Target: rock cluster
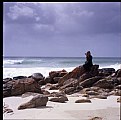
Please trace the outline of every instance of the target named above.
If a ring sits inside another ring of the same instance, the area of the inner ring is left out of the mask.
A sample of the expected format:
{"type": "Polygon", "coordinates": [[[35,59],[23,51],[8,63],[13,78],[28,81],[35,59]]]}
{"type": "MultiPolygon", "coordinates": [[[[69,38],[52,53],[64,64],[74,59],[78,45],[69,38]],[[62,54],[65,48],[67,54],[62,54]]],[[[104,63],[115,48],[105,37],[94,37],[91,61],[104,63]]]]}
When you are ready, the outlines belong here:
{"type": "MultiPolygon", "coordinates": [[[[24,104],[19,106],[18,109],[22,109],[40,106],[46,105],[49,96],[50,97],[49,101],[55,102],[59,102],[63,103],[67,101],[68,101],[68,99],[66,95],[70,95],[77,92],[81,94],[82,94],[82,96],[87,98],[86,100],[89,102],[89,99],[94,98],[105,99],[110,95],[112,95],[121,96],[121,69],[117,70],[116,72],[114,68],[107,68],[99,69],[99,65],[93,65],[90,71],[86,72],[83,66],[76,67],[75,69],[70,72],[68,72],[65,70],[57,71],[53,71],[49,72],[49,76],[45,78],[41,73],[35,73],[30,76],[26,77],[27,76],[18,76],[11,78],[7,78],[3,79],[3,97],[15,96],[23,94],[23,98],[24,97],[25,97],[32,93],[34,97],[34,98],[27,103],[24,104]],[[51,93],[47,90],[59,90],[59,92],[53,92],[51,93]],[[29,92],[26,94],[23,93],[29,92]]],[[[81,99],[83,100],[77,100],[76,103],[80,103],[84,101],[85,99],[81,99]]]]}

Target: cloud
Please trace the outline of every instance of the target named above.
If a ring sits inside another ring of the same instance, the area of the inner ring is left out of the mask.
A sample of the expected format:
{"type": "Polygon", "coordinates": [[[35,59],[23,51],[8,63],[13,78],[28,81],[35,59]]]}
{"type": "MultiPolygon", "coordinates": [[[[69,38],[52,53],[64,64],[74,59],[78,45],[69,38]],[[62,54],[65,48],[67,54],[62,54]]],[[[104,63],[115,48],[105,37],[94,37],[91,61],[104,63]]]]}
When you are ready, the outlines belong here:
{"type": "Polygon", "coordinates": [[[77,35],[81,34],[98,34],[120,32],[120,25],[119,27],[120,21],[120,8],[119,3],[102,3],[104,2],[96,3],[98,2],[92,3],[85,3],[81,2],[77,3],[52,3],[54,4],[48,3],[34,2],[30,3],[26,3],[22,2],[23,3],[15,3],[7,8],[9,9],[7,11],[6,8],[4,13],[8,15],[4,17],[8,23],[25,24],[30,24],[41,31],[44,27],[44,31],[46,27],[47,32],[53,31],[58,34],[68,35],[74,33],[77,35]]]}
{"type": "Polygon", "coordinates": [[[22,4],[17,4],[15,5],[11,7],[10,6],[10,10],[7,14],[11,19],[15,20],[19,18],[20,17],[30,17],[30,18],[34,16],[34,10],[29,7],[26,6],[22,4]]]}
{"type": "MultiPolygon", "coordinates": [[[[4,10],[3,12],[5,24],[3,24],[4,28],[7,28],[6,29],[4,33],[5,44],[9,49],[9,45],[13,46],[12,42],[16,43],[16,49],[19,44],[24,45],[29,44],[31,47],[32,45],[36,47],[42,51],[47,49],[47,51],[53,54],[52,49],[53,47],[53,51],[60,50],[60,54],[64,53],[64,51],[71,55],[71,53],[77,54],[78,51],[82,51],[84,52],[88,49],[94,50],[95,52],[99,50],[101,54],[105,53],[106,49],[110,52],[110,57],[111,56],[111,52],[110,51],[113,51],[114,46],[116,50],[114,54],[119,55],[118,49],[119,51],[119,44],[116,42],[120,40],[119,39],[118,35],[121,31],[120,30],[120,3],[110,3],[96,2],[92,3],[88,2],[68,3],[42,3],[34,2],[30,3],[26,2],[22,3],[9,2],[5,4],[4,5],[4,10]],[[105,46],[105,51],[101,49],[104,49],[99,45],[105,46]],[[99,42],[100,40],[100,44],[98,44],[99,42]],[[118,47],[115,46],[117,45],[118,47]],[[47,47],[49,46],[50,48],[47,47]]],[[[28,55],[29,53],[29,49],[31,48],[28,48],[28,55]]],[[[58,51],[56,54],[58,55],[58,51]]]]}

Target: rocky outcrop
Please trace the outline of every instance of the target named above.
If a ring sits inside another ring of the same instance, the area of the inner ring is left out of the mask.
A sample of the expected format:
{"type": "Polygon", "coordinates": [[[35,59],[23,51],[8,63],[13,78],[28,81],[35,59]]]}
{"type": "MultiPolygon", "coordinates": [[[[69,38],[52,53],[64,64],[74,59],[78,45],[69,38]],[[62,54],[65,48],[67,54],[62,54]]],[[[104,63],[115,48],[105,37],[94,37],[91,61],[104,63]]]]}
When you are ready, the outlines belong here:
{"type": "MultiPolygon", "coordinates": [[[[110,95],[112,95],[121,96],[121,69],[115,71],[115,69],[111,68],[107,68],[99,69],[99,65],[93,65],[90,71],[87,72],[83,67],[83,66],[76,67],[75,69],[70,72],[68,72],[65,70],[57,71],[53,71],[49,72],[49,76],[45,78],[41,73],[35,73],[30,76],[27,79],[26,76],[22,76],[12,77],[15,79],[9,78],[7,78],[3,79],[3,97],[21,95],[27,92],[32,92],[33,97],[34,96],[39,94],[39,93],[44,95],[47,97],[55,97],[50,100],[57,102],[64,102],[64,99],[62,99],[62,96],[65,96],[66,94],[70,95],[77,92],[81,94],[83,94],[82,97],[93,98],[105,99],[110,95]],[[59,89],[59,92],[48,92],[48,90],[56,90],[58,91],[59,89]]],[[[26,96],[27,96],[27,94],[23,95],[26,96]]]]}
{"type": "Polygon", "coordinates": [[[78,66],[80,67],[76,67],[73,71],[72,69],[72,72],[70,72],[63,76],[58,82],[58,83],[61,87],[65,81],[71,78],[73,78],[77,79],[78,78],[86,72],[83,66],[78,66]]]}
{"type": "Polygon", "coordinates": [[[82,78],[80,78],[81,80],[79,81],[84,81],[81,79],[85,79],[91,77],[89,76],[94,76],[98,74],[98,69],[99,65],[93,65],[90,72],[87,74],[85,74],[87,75],[82,77],[83,74],[86,73],[87,73],[84,68],[83,66],[76,67],[76,68],[67,74],[62,77],[58,82],[58,83],[61,87],[65,81],[71,78],[79,79],[80,75],[82,78]]]}
{"type": "Polygon", "coordinates": [[[18,108],[18,110],[30,108],[34,108],[43,106],[47,106],[46,105],[48,101],[48,97],[40,94],[41,95],[38,95],[34,96],[31,100],[26,103],[21,104],[18,108]]]}
{"type": "Polygon", "coordinates": [[[29,92],[42,93],[41,90],[41,88],[40,88],[38,83],[33,79],[31,78],[28,78],[24,79],[12,80],[6,83],[3,89],[3,97],[13,96],[20,95],[21,95],[26,92],[29,92]]]}

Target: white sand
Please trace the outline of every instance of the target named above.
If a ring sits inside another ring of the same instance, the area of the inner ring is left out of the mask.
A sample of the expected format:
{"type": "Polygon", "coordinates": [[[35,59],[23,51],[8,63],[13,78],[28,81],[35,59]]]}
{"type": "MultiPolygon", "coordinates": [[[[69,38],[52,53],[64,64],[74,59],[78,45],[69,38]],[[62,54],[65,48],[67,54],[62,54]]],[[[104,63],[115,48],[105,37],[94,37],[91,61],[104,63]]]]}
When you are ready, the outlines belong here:
{"type": "Polygon", "coordinates": [[[120,120],[120,103],[117,103],[117,98],[120,96],[111,96],[107,98],[109,99],[96,99],[98,98],[91,99],[92,103],[75,103],[75,101],[82,98],[80,95],[74,95],[76,96],[69,95],[67,96],[68,98],[70,100],[65,103],[60,103],[48,101],[46,107],[34,108],[22,110],[17,110],[17,109],[20,104],[25,102],[32,98],[32,96],[24,98],[18,97],[7,97],[3,99],[3,103],[4,102],[9,105],[9,108],[13,109],[14,112],[12,113],[5,113],[3,116],[4,119],[60,119],[79,120],[88,120],[94,117],[102,117],[103,119],[104,120],[120,120]]]}

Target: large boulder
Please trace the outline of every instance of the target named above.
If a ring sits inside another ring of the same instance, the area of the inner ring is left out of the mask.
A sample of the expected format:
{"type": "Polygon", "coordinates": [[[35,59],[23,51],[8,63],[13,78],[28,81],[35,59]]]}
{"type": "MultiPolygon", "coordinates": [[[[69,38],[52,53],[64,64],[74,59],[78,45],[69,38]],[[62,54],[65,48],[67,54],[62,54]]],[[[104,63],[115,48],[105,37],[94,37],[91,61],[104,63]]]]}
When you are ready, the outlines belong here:
{"type": "Polygon", "coordinates": [[[49,76],[50,78],[59,77],[63,77],[66,73],[67,75],[67,71],[63,69],[64,70],[58,71],[53,71],[49,72],[49,76]]]}
{"type": "Polygon", "coordinates": [[[78,66],[80,67],[77,67],[73,70],[62,77],[58,82],[58,83],[61,87],[65,81],[71,78],[73,78],[77,79],[86,72],[83,66],[78,66]]]}
{"type": "MultiPolygon", "coordinates": [[[[87,72],[84,68],[83,66],[78,66],[80,67],[77,67],[73,70],[67,74],[62,77],[58,82],[61,87],[65,81],[71,78],[80,79],[78,78],[84,74],[84,73],[88,73],[87,72]]],[[[98,75],[98,71],[99,65],[93,65],[91,69],[92,70],[88,72],[90,73],[85,77],[84,78],[84,79],[89,78],[89,77],[98,75]]],[[[82,76],[82,78],[83,78],[83,77],[82,76]]]]}
{"type": "Polygon", "coordinates": [[[85,73],[81,76],[80,77],[78,80],[80,82],[81,82],[87,79],[92,77],[92,75],[88,72],[85,73]]]}
{"type": "Polygon", "coordinates": [[[34,108],[43,106],[47,106],[46,105],[48,101],[48,97],[44,95],[40,95],[42,94],[34,96],[30,101],[29,101],[20,105],[18,108],[18,110],[30,108],[34,108]]]}
{"type": "Polygon", "coordinates": [[[49,77],[45,79],[47,80],[44,81],[50,81],[46,83],[52,83],[53,84],[58,83],[59,79],[61,78],[68,73],[67,71],[63,69],[64,70],[58,71],[53,71],[49,72],[49,77]]]}
{"type": "Polygon", "coordinates": [[[106,89],[111,89],[115,86],[114,85],[111,80],[109,80],[105,78],[103,79],[102,79],[98,81],[94,84],[94,86],[106,89]]]}
{"type": "Polygon", "coordinates": [[[5,97],[12,96],[21,95],[26,92],[29,92],[42,93],[41,91],[41,87],[40,89],[39,85],[34,79],[30,78],[25,78],[27,79],[23,79],[13,80],[6,83],[6,86],[3,90],[3,96],[5,97]]]}
{"type": "Polygon", "coordinates": [[[44,76],[40,73],[33,73],[31,77],[36,80],[39,81],[39,80],[43,80],[44,78],[44,76]]]}
{"type": "Polygon", "coordinates": [[[94,77],[87,79],[80,83],[81,86],[84,87],[89,87],[94,86],[92,85],[101,79],[103,78],[99,76],[95,76],[97,77],[94,77]]]}
{"type": "Polygon", "coordinates": [[[64,89],[61,90],[66,94],[71,94],[75,93],[75,87],[68,87],[64,89]]]}
{"type": "Polygon", "coordinates": [[[77,79],[73,78],[71,78],[69,79],[62,84],[64,85],[60,87],[59,90],[62,90],[68,87],[75,87],[79,84],[77,79]]]}

